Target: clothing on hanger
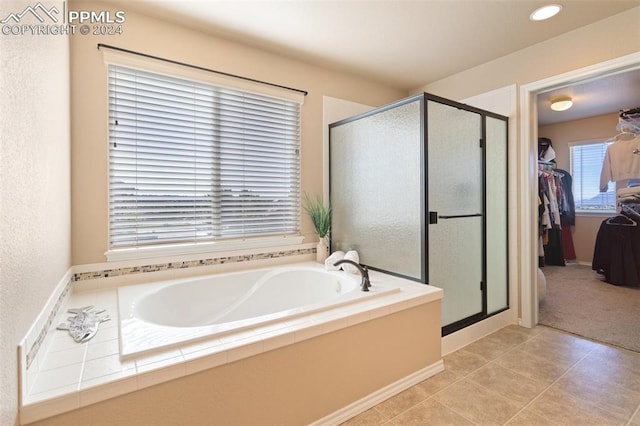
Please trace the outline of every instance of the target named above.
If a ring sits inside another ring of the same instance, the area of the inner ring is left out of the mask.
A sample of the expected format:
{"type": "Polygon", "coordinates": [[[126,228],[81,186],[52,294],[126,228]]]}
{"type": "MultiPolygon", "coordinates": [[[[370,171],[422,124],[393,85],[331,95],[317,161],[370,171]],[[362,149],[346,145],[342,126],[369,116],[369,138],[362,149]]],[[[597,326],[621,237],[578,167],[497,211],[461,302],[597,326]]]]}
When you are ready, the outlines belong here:
{"type": "Polygon", "coordinates": [[[633,286],[640,286],[640,227],[636,221],[626,215],[620,215],[604,220],[601,224],[597,235],[592,264],[592,269],[604,275],[606,281],[614,285],[633,286]]]}
{"type": "Polygon", "coordinates": [[[608,189],[608,183],[611,182],[640,178],[640,155],[634,154],[634,150],[640,150],[640,136],[634,134],[631,139],[618,140],[610,144],[607,148],[601,171],[600,186],[600,191],[605,193],[608,189]]]}

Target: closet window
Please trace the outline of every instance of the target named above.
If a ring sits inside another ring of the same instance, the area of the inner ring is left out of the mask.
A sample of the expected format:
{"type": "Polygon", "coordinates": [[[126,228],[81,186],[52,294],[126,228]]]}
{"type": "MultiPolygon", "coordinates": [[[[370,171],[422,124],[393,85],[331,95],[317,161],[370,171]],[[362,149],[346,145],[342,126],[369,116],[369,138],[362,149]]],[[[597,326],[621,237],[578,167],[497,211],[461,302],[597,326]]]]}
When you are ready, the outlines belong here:
{"type": "Polygon", "coordinates": [[[573,190],[576,212],[589,213],[610,213],[616,211],[616,205],[615,184],[610,184],[607,192],[600,192],[600,176],[603,162],[607,149],[608,143],[600,141],[595,142],[592,141],[588,142],[581,142],[570,144],[570,163],[571,173],[573,180],[573,190]]]}
{"type": "Polygon", "coordinates": [[[127,249],[172,244],[196,244],[230,241],[243,242],[251,238],[299,236],[300,159],[300,103],[293,101],[171,76],[115,65],[109,65],[109,234],[110,250],[127,249]]]}

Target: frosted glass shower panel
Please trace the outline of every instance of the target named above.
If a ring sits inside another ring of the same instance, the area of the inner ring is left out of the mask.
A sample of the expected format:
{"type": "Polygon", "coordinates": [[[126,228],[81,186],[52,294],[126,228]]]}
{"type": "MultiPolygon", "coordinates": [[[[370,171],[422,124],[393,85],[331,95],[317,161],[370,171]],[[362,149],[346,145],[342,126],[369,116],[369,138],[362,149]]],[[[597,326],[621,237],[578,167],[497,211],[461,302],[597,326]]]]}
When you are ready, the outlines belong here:
{"type": "Polygon", "coordinates": [[[482,128],[482,118],[479,114],[434,101],[427,101],[428,132],[427,136],[428,156],[428,199],[429,219],[428,246],[428,283],[445,290],[442,305],[443,327],[483,313],[483,298],[482,287],[484,266],[484,216],[482,128]]]}
{"type": "Polygon", "coordinates": [[[487,231],[486,235],[487,253],[487,313],[492,314],[508,307],[508,268],[507,264],[508,256],[507,213],[507,166],[508,162],[507,153],[507,120],[490,117],[486,117],[486,195],[487,199],[486,208],[487,231]]]}
{"type": "Polygon", "coordinates": [[[429,225],[429,284],[444,289],[444,296],[442,302],[442,325],[446,326],[478,314],[482,313],[482,294],[481,285],[483,268],[482,253],[482,217],[470,217],[456,220],[440,220],[437,225],[429,225]]]}
{"type": "Polygon", "coordinates": [[[484,179],[483,174],[482,147],[480,142],[482,135],[481,118],[479,114],[432,101],[428,101],[428,157],[429,197],[430,211],[437,210],[440,215],[468,214],[483,213],[483,198],[482,183],[484,179]]]}
{"type": "Polygon", "coordinates": [[[424,226],[421,204],[423,189],[423,175],[421,171],[421,160],[423,156],[421,131],[422,125],[421,100],[415,100],[335,124],[330,127],[330,195],[334,208],[331,241],[333,251],[354,249],[359,252],[361,263],[379,269],[423,281],[423,238],[421,230],[424,226]]]}

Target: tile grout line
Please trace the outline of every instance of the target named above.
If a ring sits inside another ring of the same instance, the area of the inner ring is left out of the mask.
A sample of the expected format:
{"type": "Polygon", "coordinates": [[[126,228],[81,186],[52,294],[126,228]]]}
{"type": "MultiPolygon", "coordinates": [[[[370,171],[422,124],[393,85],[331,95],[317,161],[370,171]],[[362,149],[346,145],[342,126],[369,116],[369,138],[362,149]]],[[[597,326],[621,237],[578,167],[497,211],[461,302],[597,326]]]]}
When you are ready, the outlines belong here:
{"type": "Polygon", "coordinates": [[[638,406],[627,422],[626,425],[629,426],[631,425],[631,421],[633,420],[636,415],[640,416],[640,403],[638,406]]]}
{"type": "MultiPolygon", "coordinates": [[[[395,416],[387,420],[384,424],[386,424],[428,400],[431,399],[460,416],[474,425],[478,424],[453,408],[442,402],[434,399],[434,396],[444,391],[454,385],[464,380],[477,371],[496,361],[498,359],[488,360],[480,355],[474,354],[488,361],[479,367],[463,375],[459,378],[451,383],[445,386],[418,403],[413,405],[395,416]]],[[[514,345],[511,348],[507,349],[503,355],[513,350],[530,339],[530,338],[522,342],[514,345]]],[[[463,347],[454,353],[464,349],[463,347]]],[[[480,386],[484,388],[485,386],[479,385],[480,386]]],[[[474,353],[467,351],[470,353],[474,353]]]]}
{"type": "MultiPolygon", "coordinates": [[[[469,376],[475,372],[491,364],[495,364],[513,373],[521,376],[527,378],[518,372],[499,364],[498,359],[515,350],[540,335],[538,332],[537,334],[530,336],[524,341],[514,345],[502,354],[473,371],[464,376],[461,380],[469,376]]],[[[534,401],[542,395],[555,381],[538,394],[533,400],[526,404],[507,420],[504,424],[506,424],[517,416],[529,406],[534,401]]],[[[513,401],[488,388],[470,379],[475,384],[508,401],[513,401]]],[[[443,404],[448,408],[460,415],[462,414],[443,404]]],[[[584,357],[577,361],[574,365],[579,362],[591,352],[589,352],[584,357]]],[[[530,379],[539,382],[541,381],[531,378],[530,379]]],[[[544,418],[554,424],[551,420],[544,418]]],[[[560,380],[561,376],[556,380],[560,380]]],[[[565,375],[568,371],[562,374],[565,375]]]]}
{"type": "MultiPolygon", "coordinates": [[[[470,372],[465,375],[460,379],[437,392],[443,391],[450,386],[463,380],[467,378],[476,372],[492,364],[496,364],[504,368],[517,374],[520,374],[502,366],[497,363],[498,359],[516,349],[528,341],[535,336],[533,336],[522,342],[514,345],[499,356],[491,360],[481,366],[470,372]]],[[[463,414],[459,412],[453,408],[442,402],[438,401],[441,404],[455,413],[461,416],[467,420],[475,425],[478,424],[468,418],[463,414]]],[[[476,382],[471,379],[468,379],[475,384],[487,390],[492,393],[494,393],[501,398],[510,401],[510,400],[490,389],[476,382]]],[[[519,410],[516,414],[507,420],[507,422],[517,415],[521,410],[519,410]]]]}
{"type": "MultiPolygon", "coordinates": [[[[401,416],[407,412],[413,409],[419,405],[432,398],[438,393],[458,382],[464,379],[465,375],[457,380],[444,387],[436,392],[427,396],[426,398],[415,404],[402,411],[394,416],[388,419],[384,424],[386,424],[391,421],[401,416]]],[[[384,414],[377,410],[376,405],[376,410],[382,415],[384,416],[384,414]]],[[[441,404],[446,407],[447,406],[437,401],[435,401],[441,404]]]]}
{"type": "MultiPolygon", "coordinates": [[[[486,363],[465,374],[422,400],[390,418],[386,418],[382,412],[375,407],[376,411],[385,418],[383,425],[390,425],[393,421],[419,405],[431,399],[473,424],[478,424],[453,408],[435,399],[436,395],[467,378],[479,370],[492,364],[496,364],[514,373],[522,376],[522,374],[509,368],[498,364],[499,359],[512,351],[518,349],[525,344],[536,338],[541,336],[540,332],[535,334],[527,336],[526,340],[515,344],[509,348],[501,355],[490,360],[480,355],[470,351],[468,352],[486,360],[486,363]]],[[[511,421],[534,403],[553,386],[573,371],[577,366],[581,362],[595,351],[596,347],[590,349],[581,357],[568,367],[559,377],[554,380],[506,421],[504,425],[511,421]]],[[[640,414],[640,406],[638,406],[633,414],[625,424],[629,426],[634,416],[640,414]]],[[[592,403],[588,401],[582,401],[607,412],[608,409],[597,404],[592,403]]],[[[473,383],[493,393],[496,393],[491,389],[472,380],[473,383]]],[[[543,415],[535,413],[535,414],[555,425],[559,424],[547,418],[543,415]]],[[[554,333],[567,334],[560,330],[551,329],[554,333]]],[[[540,383],[544,383],[539,380],[523,376],[540,383]]],[[[496,394],[506,400],[513,401],[508,398],[498,394],[496,394]]],[[[580,401],[580,399],[569,395],[570,398],[580,401]]]]}
{"type": "MultiPolygon", "coordinates": [[[[384,401],[371,408],[376,410],[379,414],[385,417],[385,422],[381,425],[385,425],[402,415],[428,400],[432,398],[437,394],[443,391],[453,385],[463,380],[468,376],[479,369],[482,368],[492,362],[494,360],[490,360],[484,364],[480,367],[468,373],[463,375],[459,378],[453,382],[445,386],[432,394],[427,396],[426,398],[402,411],[392,417],[388,418],[379,410],[377,409],[378,405],[382,404],[384,401]]],[[[437,402],[461,416],[475,425],[475,423],[463,416],[461,414],[449,407],[439,401],[435,401],[437,402]]],[[[459,351],[465,348],[461,348],[447,355],[448,356],[459,351]]],[[[514,345],[514,349],[517,345],[514,345]]],[[[511,347],[507,352],[511,350],[511,347]]],[[[426,382],[429,378],[425,380],[426,382]]],[[[408,390],[412,388],[406,389],[408,390]]],[[[446,366],[445,369],[446,372],[446,366]]]]}
{"type": "MultiPolygon", "coordinates": [[[[582,361],[592,353],[596,349],[593,348],[577,361],[573,364],[561,375],[550,384],[543,390],[534,398],[526,404],[515,414],[510,418],[507,422],[514,418],[529,407],[550,389],[554,385],[558,382],[569,373],[582,361]]],[[[537,415],[552,423],[558,425],[556,423],[542,415],[535,413],[537,415]]]]}
{"type": "MultiPolygon", "coordinates": [[[[520,346],[537,336],[537,334],[533,336],[530,336],[522,342],[515,344],[499,356],[491,360],[487,360],[487,362],[479,367],[463,375],[462,377],[446,386],[441,389],[433,394],[427,399],[432,398],[439,393],[444,391],[448,388],[461,381],[464,380],[479,370],[486,367],[491,364],[496,363],[499,358],[516,349],[520,346]]],[[[453,408],[442,402],[435,400],[440,404],[471,423],[476,425],[478,424],[453,408]]],[[[475,382],[473,382],[485,389],[487,388],[475,382]]],[[[479,355],[474,354],[482,358],[487,359],[479,355]]],[[[511,420],[513,417],[507,420],[507,421],[511,420]]],[[[464,348],[459,349],[464,351],[464,348]]],[[[494,392],[492,390],[488,389],[489,391],[494,392]]],[[[519,413],[519,410],[514,416],[519,413]]],[[[502,398],[507,399],[500,395],[502,398]]],[[[469,351],[468,351],[470,353],[474,353],[469,351]]],[[[485,338],[489,336],[485,336],[485,338]]]]}
{"type": "Polygon", "coordinates": [[[78,387],[78,401],[80,408],[82,405],[82,400],[81,396],[82,390],[83,379],[86,366],[86,360],[88,352],[88,348],[89,346],[87,343],[84,348],[84,352],[83,354],[81,367],[79,380],[78,387]]]}

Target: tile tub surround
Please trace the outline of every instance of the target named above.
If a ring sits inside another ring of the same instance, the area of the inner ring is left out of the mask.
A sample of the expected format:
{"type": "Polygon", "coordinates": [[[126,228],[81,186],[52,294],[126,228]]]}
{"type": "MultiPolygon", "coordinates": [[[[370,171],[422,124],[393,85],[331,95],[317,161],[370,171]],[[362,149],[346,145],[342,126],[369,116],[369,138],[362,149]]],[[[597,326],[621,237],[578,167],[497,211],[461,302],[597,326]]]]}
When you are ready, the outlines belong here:
{"type": "Polygon", "coordinates": [[[355,310],[347,306],[331,310],[321,314],[305,316],[282,324],[273,324],[183,346],[147,355],[124,360],[119,356],[117,293],[115,288],[98,289],[87,291],[73,291],[66,308],[91,305],[107,310],[112,319],[100,325],[98,335],[88,342],[78,345],[65,331],[49,330],[52,338],[35,370],[28,373],[21,409],[21,422],[25,424],[62,413],[87,407],[105,400],[141,390],[172,380],[180,379],[251,357],[324,337],[330,334],[374,321],[385,321],[381,317],[397,315],[420,306],[437,305],[438,312],[433,321],[437,358],[428,364],[438,363],[440,355],[439,301],[442,296],[442,290],[372,271],[371,280],[394,280],[402,285],[402,291],[388,298],[372,300],[366,303],[366,309],[355,310]]]}
{"type": "MultiPolygon", "coordinates": [[[[311,259],[315,257],[315,244],[304,244],[297,248],[283,248],[276,250],[239,252],[226,254],[216,257],[200,259],[192,259],[188,258],[175,261],[148,262],[143,261],[133,265],[129,262],[124,262],[128,265],[108,268],[91,265],[72,267],[58,284],[38,317],[19,346],[20,362],[28,371],[34,361],[38,359],[37,355],[50,339],[48,333],[53,323],[57,324],[66,318],[66,313],[59,308],[67,301],[73,283],[81,282],[84,288],[101,288],[107,281],[112,282],[119,279],[136,279],[144,283],[145,277],[155,273],[159,277],[168,277],[172,272],[179,273],[195,273],[191,271],[212,272],[213,269],[224,266],[243,265],[250,265],[262,262],[278,262],[297,259],[302,260],[306,258],[311,259]]],[[[25,381],[24,377],[20,380],[25,381]]]]}

